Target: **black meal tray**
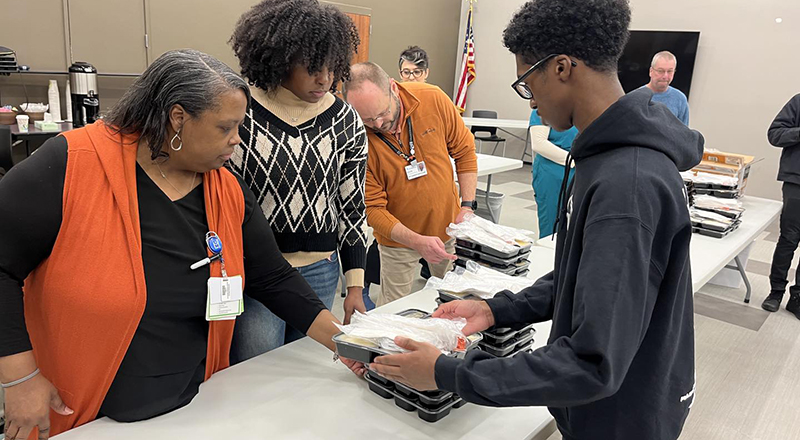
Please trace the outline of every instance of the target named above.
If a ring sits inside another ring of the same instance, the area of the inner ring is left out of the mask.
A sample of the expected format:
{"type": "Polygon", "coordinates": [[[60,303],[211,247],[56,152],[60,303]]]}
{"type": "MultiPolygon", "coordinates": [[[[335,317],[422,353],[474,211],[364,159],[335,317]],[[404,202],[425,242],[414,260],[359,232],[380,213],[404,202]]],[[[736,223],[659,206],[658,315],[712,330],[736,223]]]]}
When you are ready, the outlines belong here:
{"type": "Polygon", "coordinates": [[[448,402],[454,398],[454,393],[442,390],[426,391],[419,391],[400,383],[395,383],[395,391],[399,394],[408,399],[419,403],[427,408],[431,409],[439,407],[448,402]]]}
{"type": "Polygon", "coordinates": [[[456,293],[440,289],[439,291],[438,289],[439,297],[442,303],[447,302],[458,300],[481,300],[481,298],[471,293],[463,294],[456,293]]]}
{"type": "Polygon", "coordinates": [[[376,382],[372,375],[368,372],[365,377],[371,391],[386,399],[394,398],[395,405],[409,412],[417,411],[419,418],[432,423],[436,422],[449,415],[452,409],[463,406],[465,403],[463,399],[452,396],[450,400],[436,408],[428,408],[421,404],[398,393],[396,389],[376,382]]]}
{"type": "Polygon", "coordinates": [[[516,337],[513,344],[506,345],[502,348],[497,347],[481,342],[480,346],[482,350],[497,357],[505,357],[525,347],[530,345],[533,339],[534,332],[530,331],[527,335],[521,335],[516,337]]]}
{"type": "Polygon", "coordinates": [[[696,189],[696,193],[699,195],[710,195],[716,197],[730,199],[738,198],[740,195],[740,191],[736,190],[730,190],[708,189],[696,189]]]}
{"type": "Polygon", "coordinates": [[[335,339],[342,334],[338,334],[334,336],[334,342],[336,346],[336,353],[341,357],[368,364],[372,363],[376,357],[388,354],[390,353],[378,347],[373,348],[355,344],[348,341],[343,341],[335,339]]]}
{"type": "Polygon", "coordinates": [[[693,185],[695,189],[708,190],[722,190],[733,191],[739,188],[736,186],[725,185],[713,183],[692,181],[693,185]]]}
{"type": "Polygon", "coordinates": [[[485,245],[476,242],[468,239],[456,239],[456,245],[465,248],[480,252],[502,259],[508,259],[529,252],[533,244],[528,244],[524,246],[520,246],[512,252],[503,252],[485,245]]]}
{"type": "Polygon", "coordinates": [[[533,343],[530,344],[530,345],[523,347],[512,353],[506,356],[510,358],[515,356],[521,353],[527,353],[529,354],[534,352],[532,351],[534,351],[532,347],[533,343]]]}
{"type": "Polygon", "coordinates": [[[726,231],[714,231],[702,228],[693,227],[693,232],[698,234],[715,238],[723,238],[729,234],[733,229],[726,231]]]}
{"type": "Polygon", "coordinates": [[[711,231],[724,232],[729,230],[733,228],[733,223],[726,226],[708,222],[692,220],[692,226],[696,228],[700,228],[705,229],[711,231]]]}
{"type": "Polygon", "coordinates": [[[397,315],[400,316],[418,318],[426,318],[430,316],[430,313],[419,309],[409,309],[398,312],[397,315]]]}
{"type": "Polygon", "coordinates": [[[717,209],[705,208],[695,206],[694,208],[698,210],[715,213],[735,220],[738,220],[741,216],[743,212],[739,211],[730,211],[721,209],[717,209]]]}
{"type": "Polygon", "coordinates": [[[455,245],[455,251],[456,255],[472,259],[476,261],[485,262],[497,267],[505,268],[515,266],[520,266],[520,262],[527,261],[530,251],[525,252],[509,258],[501,258],[475,250],[455,245]]]}
{"type": "Polygon", "coordinates": [[[503,333],[498,333],[494,331],[487,330],[483,332],[483,343],[502,349],[508,344],[517,345],[512,340],[521,334],[533,331],[533,324],[529,324],[521,329],[514,331],[509,328],[508,331],[504,331],[503,333]]]}

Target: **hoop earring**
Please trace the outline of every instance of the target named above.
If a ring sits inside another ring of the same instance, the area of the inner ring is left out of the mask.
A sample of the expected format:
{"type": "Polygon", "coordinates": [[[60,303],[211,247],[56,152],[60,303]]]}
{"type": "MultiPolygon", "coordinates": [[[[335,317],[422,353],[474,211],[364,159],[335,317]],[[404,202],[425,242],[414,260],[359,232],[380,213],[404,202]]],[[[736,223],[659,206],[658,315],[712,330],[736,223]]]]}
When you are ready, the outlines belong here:
{"type": "Polygon", "coordinates": [[[183,145],[182,140],[179,135],[180,133],[180,129],[173,137],[170,142],[170,148],[175,151],[179,151],[181,150],[183,145]],[[180,143],[177,148],[174,146],[174,142],[176,139],[180,141],[180,143]]]}

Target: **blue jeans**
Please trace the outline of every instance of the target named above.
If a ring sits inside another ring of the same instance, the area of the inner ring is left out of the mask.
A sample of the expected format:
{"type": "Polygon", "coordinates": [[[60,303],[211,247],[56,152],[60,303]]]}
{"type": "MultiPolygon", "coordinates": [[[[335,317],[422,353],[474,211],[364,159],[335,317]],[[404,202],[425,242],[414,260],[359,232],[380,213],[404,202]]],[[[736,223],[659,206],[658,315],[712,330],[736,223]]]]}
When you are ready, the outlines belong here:
{"type": "MultiPolygon", "coordinates": [[[[305,336],[304,334],[285,323],[260,302],[245,295],[244,300],[244,313],[238,317],[236,321],[230,355],[231,365],[235,364],[267,352],[305,336]]],[[[307,266],[297,268],[298,272],[302,275],[327,308],[331,309],[337,289],[340,271],[338,253],[334,252],[329,259],[325,259],[307,266]]]]}
{"type": "Polygon", "coordinates": [[[369,295],[369,286],[365,286],[363,289],[362,293],[363,299],[365,306],[366,311],[368,311],[373,310],[376,306],[374,302],[371,299],[369,295]]]}

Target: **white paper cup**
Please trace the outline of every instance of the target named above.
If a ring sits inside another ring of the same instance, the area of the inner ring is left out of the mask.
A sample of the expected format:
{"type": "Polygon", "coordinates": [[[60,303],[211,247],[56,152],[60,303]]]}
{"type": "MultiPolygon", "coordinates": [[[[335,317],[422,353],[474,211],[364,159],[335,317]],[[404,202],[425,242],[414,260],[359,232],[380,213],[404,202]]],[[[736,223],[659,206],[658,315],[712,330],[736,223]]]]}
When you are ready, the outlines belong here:
{"type": "Polygon", "coordinates": [[[27,132],[29,127],[29,116],[27,115],[17,115],[16,118],[19,130],[19,131],[23,132],[27,132]]]}

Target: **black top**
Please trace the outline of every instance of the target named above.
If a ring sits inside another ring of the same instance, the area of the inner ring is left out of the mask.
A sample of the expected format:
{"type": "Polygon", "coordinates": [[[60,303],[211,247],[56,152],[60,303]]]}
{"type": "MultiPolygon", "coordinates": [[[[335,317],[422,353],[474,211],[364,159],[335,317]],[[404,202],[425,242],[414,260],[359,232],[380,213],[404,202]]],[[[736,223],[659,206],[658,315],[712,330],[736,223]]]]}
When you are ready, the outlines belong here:
{"type": "Polygon", "coordinates": [[[509,326],[552,319],[552,329],[546,347],[508,359],[496,359],[484,352],[468,355],[464,361],[441,357],[436,364],[436,381],[440,388],[457,392],[464,400],[492,406],[548,406],[565,440],[677,440],[694,399],[694,333],[692,284],[689,255],[692,232],[685,188],[679,172],[695,166],[702,157],[704,139],[673,116],[665,106],[651,102],[652,93],[642,90],[623,96],[579,134],[571,149],[576,164],[572,191],[562,196],[554,270],[516,295],[506,291],[487,301],[499,326],[509,326]]]}
{"type": "MultiPolygon", "coordinates": [[[[120,421],[135,421],[157,416],[185,405],[191,401],[204,377],[208,330],[205,312],[209,266],[193,271],[188,266],[206,256],[204,237],[208,230],[202,183],[183,198],[172,202],[137,164],[137,184],[144,269],[148,296],[145,310],[128,350],[101,408],[101,414],[120,421]]],[[[31,157],[13,168],[0,183],[0,331],[0,357],[31,350],[24,320],[22,282],[50,253],[60,228],[62,199],[67,155],[67,142],[63,136],[48,141],[31,157]]],[[[245,200],[245,214],[242,228],[244,247],[245,293],[261,302],[292,326],[305,332],[324,306],[303,278],[282,258],[270,228],[252,193],[240,180],[245,200]]]]}
{"type": "Polygon", "coordinates": [[[797,94],[787,102],[775,118],[768,129],[767,136],[769,141],[772,145],[783,149],[781,154],[780,165],[777,180],[800,185],[800,94],[797,94]]]}

